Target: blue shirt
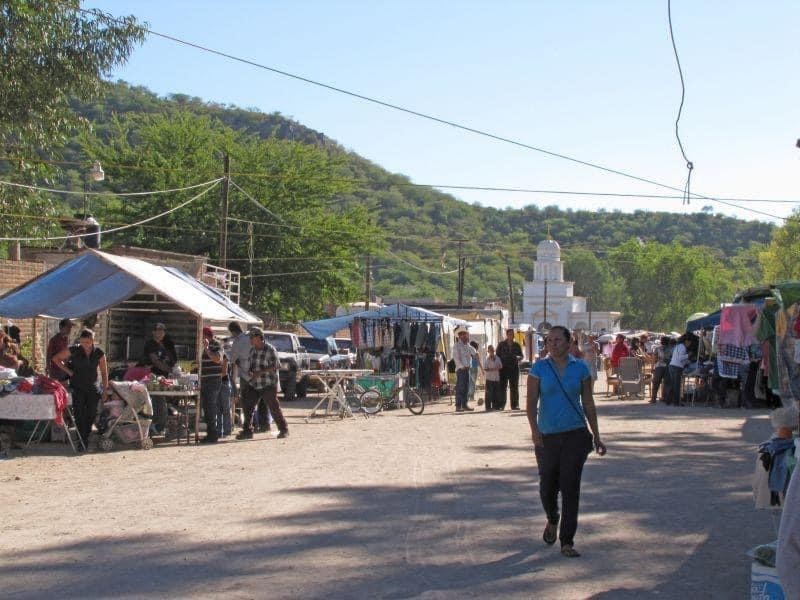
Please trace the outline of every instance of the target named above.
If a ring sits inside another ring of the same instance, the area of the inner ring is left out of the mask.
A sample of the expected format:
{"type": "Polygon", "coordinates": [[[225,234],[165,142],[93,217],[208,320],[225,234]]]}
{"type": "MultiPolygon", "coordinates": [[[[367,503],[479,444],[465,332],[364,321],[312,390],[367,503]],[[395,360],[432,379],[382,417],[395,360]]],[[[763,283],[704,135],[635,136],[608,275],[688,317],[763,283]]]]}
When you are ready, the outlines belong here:
{"type": "Polygon", "coordinates": [[[584,418],[583,408],[580,400],[583,381],[592,377],[585,362],[568,354],[568,361],[560,378],[561,386],[559,386],[557,375],[558,367],[548,358],[537,361],[532,365],[529,374],[539,380],[539,396],[537,422],[540,431],[544,434],[550,434],[579,429],[586,426],[584,418]],[[569,396],[570,400],[565,397],[564,390],[569,396]]]}

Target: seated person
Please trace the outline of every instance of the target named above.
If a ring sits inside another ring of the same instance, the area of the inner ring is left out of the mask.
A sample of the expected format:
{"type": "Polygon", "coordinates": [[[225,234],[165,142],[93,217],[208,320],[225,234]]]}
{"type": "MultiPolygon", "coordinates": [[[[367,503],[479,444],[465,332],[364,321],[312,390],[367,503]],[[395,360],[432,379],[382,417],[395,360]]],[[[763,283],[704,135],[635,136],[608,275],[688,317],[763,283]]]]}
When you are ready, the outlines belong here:
{"type": "Polygon", "coordinates": [[[19,372],[20,367],[25,363],[20,359],[16,344],[11,339],[7,334],[0,334],[0,366],[19,372]]]}
{"type": "MultiPolygon", "coordinates": [[[[158,376],[170,376],[173,367],[177,362],[177,356],[174,343],[167,334],[165,325],[161,323],[155,323],[152,338],[145,343],[144,350],[144,356],[141,363],[146,366],[150,366],[152,373],[158,376]]],[[[166,400],[162,397],[153,397],[153,428],[159,433],[165,430],[167,423],[167,415],[166,400]]]]}

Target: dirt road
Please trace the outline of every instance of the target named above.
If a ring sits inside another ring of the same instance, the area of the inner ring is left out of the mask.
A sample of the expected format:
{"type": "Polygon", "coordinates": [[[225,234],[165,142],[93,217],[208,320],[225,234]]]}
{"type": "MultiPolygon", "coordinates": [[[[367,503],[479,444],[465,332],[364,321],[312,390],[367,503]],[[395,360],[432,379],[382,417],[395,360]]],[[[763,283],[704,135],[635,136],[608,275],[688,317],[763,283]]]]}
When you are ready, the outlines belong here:
{"type": "Polygon", "coordinates": [[[750,489],[755,444],[771,433],[765,412],[690,407],[676,408],[600,399],[598,405],[608,456],[590,458],[585,470],[577,547],[585,555],[568,560],[540,541],[544,523],[525,413],[454,413],[447,403],[429,407],[421,417],[397,410],[369,418],[304,422],[307,405],[288,405],[291,436],[284,441],[256,434],[256,440],[195,447],[167,445],[154,448],[70,457],[61,446],[44,447],[0,464],[0,595],[6,598],[94,598],[109,597],[348,598],[744,598],[749,592],[749,561],[743,554],[750,546],[775,539],[776,524],[771,514],[754,510],[750,489]]]}

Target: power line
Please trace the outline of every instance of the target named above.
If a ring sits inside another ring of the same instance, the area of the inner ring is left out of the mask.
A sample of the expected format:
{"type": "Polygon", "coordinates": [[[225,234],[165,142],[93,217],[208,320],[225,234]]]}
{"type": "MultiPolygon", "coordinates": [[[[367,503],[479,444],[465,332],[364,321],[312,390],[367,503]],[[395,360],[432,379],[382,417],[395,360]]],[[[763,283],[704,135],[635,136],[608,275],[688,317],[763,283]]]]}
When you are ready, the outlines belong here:
{"type": "Polygon", "coordinates": [[[406,265],[411,267],[417,270],[428,274],[441,275],[451,274],[459,272],[459,269],[446,271],[434,271],[422,268],[400,257],[392,252],[387,250],[386,254],[406,265]]]}
{"type": "Polygon", "coordinates": [[[674,36],[671,13],[671,0],[667,0],[669,30],[670,36],[681,84],[681,97],[677,115],[675,122],[675,135],[682,155],[686,163],[688,171],[683,200],[684,204],[689,204],[691,195],[690,190],[691,175],[694,167],[692,161],[689,160],[684,149],[680,135],[679,128],[679,124],[685,100],[685,82],[674,36]]]}
{"type": "MultiPolygon", "coordinates": [[[[104,234],[112,233],[139,226],[143,224],[167,215],[180,209],[200,198],[214,188],[218,184],[219,180],[198,194],[186,201],[173,208],[135,223],[115,228],[104,230],[104,234]]],[[[75,234],[66,236],[46,237],[0,237],[0,241],[10,241],[14,242],[19,241],[48,241],[65,240],[86,237],[92,235],[96,235],[96,233],[85,233],[83,234],[75,234]]]]}
{"type": "MultiPolygon", "coordinates": [[[[237,62],[251,66],[312,85],[387,108],[491,139],[606,172],[634,180],[679,192],[686,193],[688,187],[682,189],[651,179],[635,175],[616,169],[576,158],[499,135],[405,107],[329,84],[217,50],[170,35],[157,32],[148,28],[142,28],[148,33],[165,39],[237,62]]],[[[741,210],[748,211],[784,221],[786,218],[718,200],[712,197],[699,194],[693,194],[698,198],[721,203],[741,210]]],[[[119,23],[119,20],[96,9],[85,9],[64,4],[72,10],[76,10],[93,16],[97,18],[109,20],[119,23]]]]}
{"type": "MultiPolygon", "coordinates": [[[[686,194],[677,195],[633,193],[598,191],[584,191],[511,187],[506,186],[468,185],[432,183],[421,183],[390,181],[386,182],[342,177],[318,177],[307,181],[327,183],[351,183],[363,189],[401,187],[447,189],[470,191],[485,191],[507,193],[567,195],[657,199],[685,199],[686,194]]],[[[771,203],[800,204],[800,200],[763,198],[719,197],[713,197],[716,202],[771,203]]],[[[144,170],[162,172],[184,172],[184,169],[161,167],[140,167],[104,161],[105,165],[121,169],[144,170]]],[[[91,196],[132,196],[181,191],[192,187],[149,192],[136,192],[123,194],[110,192],[87,192],[91,196]]],[[[261,172],[231,172],[230,176],[244,176],[280,180],[284,176],[261,172]]],[[[26,161],[57,165],[63,164],[78,165],[83,164],[75,161],[58,161],[22,158],[26,161]]],[[[84,192],[72,191],[52,190],[48,188],[37,188],[41,191],[82,195],[84,192]]],[[[333,199],[329,203],[345,202],[351,199],[333,199]]],[[[703,199],[702,196],[692,193],[692,199],[703,199]]],[[[0,156],[0,160],[12,160],[12,157],[0,156]]],[[[7,182],[9,185],[24,186],[7,182]]],[[[370,199],[371,204],[375,200],[370,199]]]]}
{"type": "Polygon", "coordinates": [[[46,192],[65,195],[96,196],[106,196],[125,197],[155,195],[186,191],[213,184],[220,182],[224,178],[218,178],[210,181],[179,188],[141,192],[117,193],[113,192],[85,191],[65,190],[22,184],[0,180],[0,185],[27,189],[31,191],[35,191],[46,192]]]}

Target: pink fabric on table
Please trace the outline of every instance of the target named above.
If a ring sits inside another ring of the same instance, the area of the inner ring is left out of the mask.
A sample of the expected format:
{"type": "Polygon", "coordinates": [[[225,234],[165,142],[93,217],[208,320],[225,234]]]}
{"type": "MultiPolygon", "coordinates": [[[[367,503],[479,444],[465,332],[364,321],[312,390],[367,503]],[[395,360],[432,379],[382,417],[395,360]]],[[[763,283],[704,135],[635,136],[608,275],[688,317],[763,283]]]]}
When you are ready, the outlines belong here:
{"type": "Polygon", "coordinates": [[[134,366],[127,369],[123,377],[123,381],[142,381],[149,380],[151,373],[150,367],[144,366],[134,366]]]}
{"type": "Polygon", "coordinates": [[[720,317],[719,344],[727,344],[740,347],[747,347],[755,342],[754,329],[755,321],[758,313],[756,307],[751,304],[739,304],[723,307],[720,317]]]}

